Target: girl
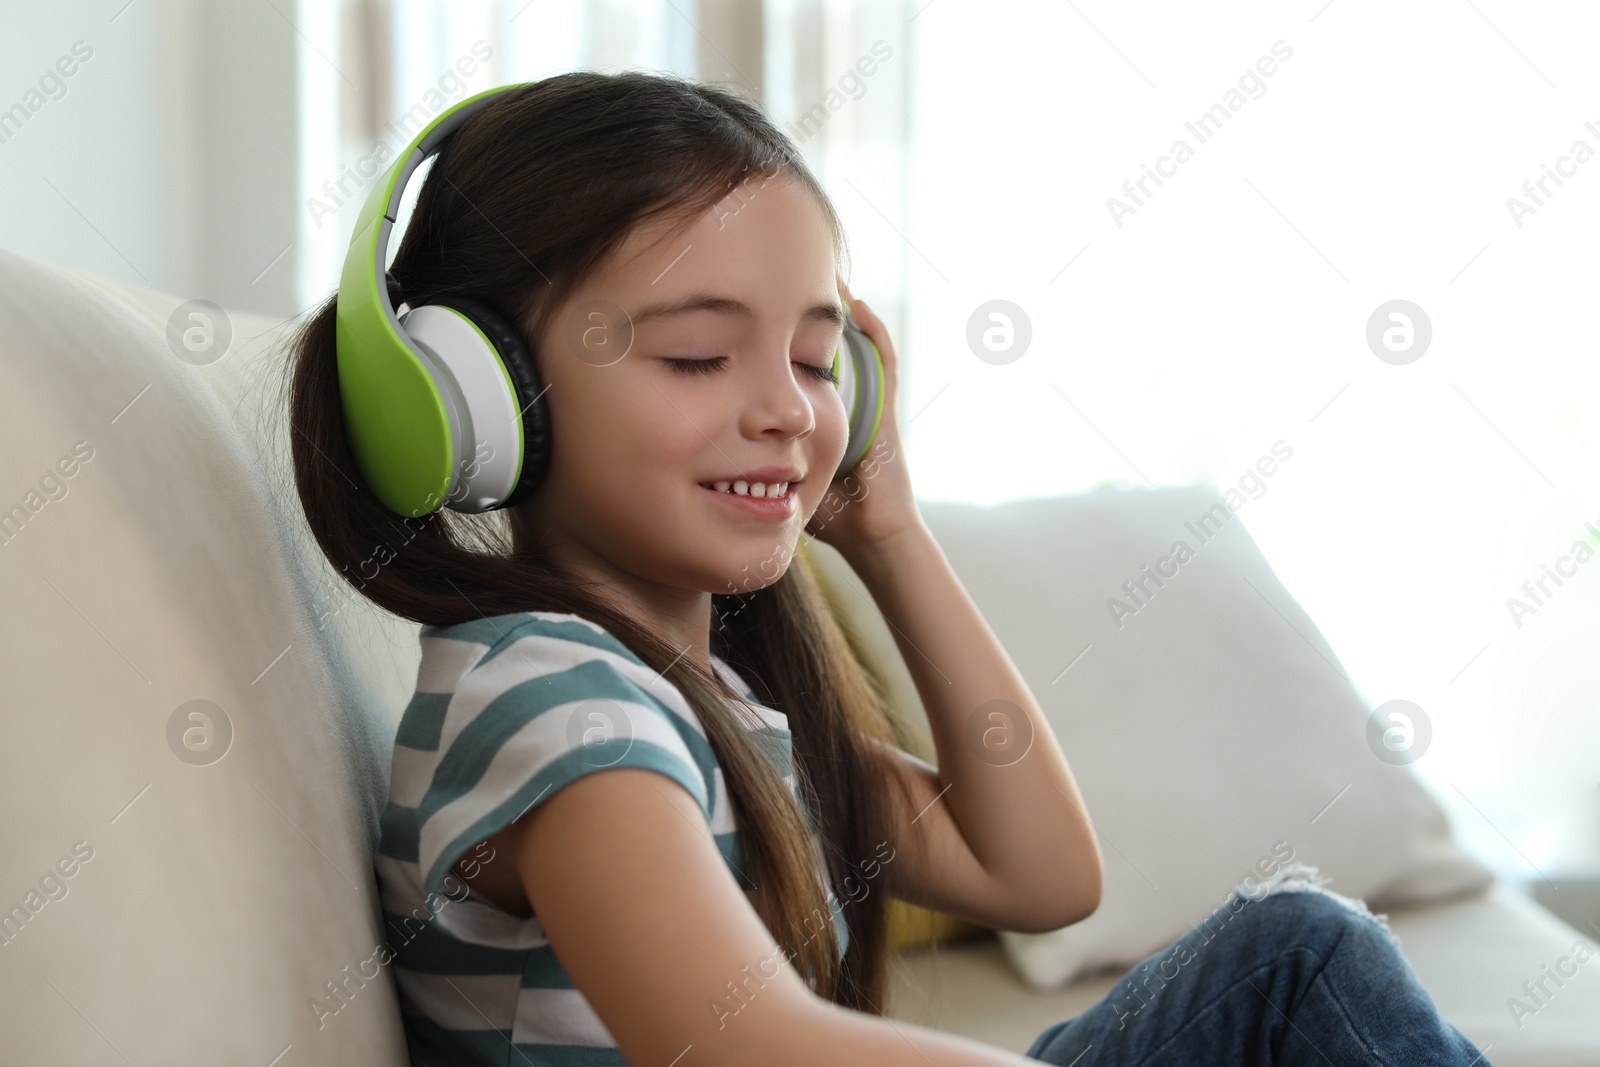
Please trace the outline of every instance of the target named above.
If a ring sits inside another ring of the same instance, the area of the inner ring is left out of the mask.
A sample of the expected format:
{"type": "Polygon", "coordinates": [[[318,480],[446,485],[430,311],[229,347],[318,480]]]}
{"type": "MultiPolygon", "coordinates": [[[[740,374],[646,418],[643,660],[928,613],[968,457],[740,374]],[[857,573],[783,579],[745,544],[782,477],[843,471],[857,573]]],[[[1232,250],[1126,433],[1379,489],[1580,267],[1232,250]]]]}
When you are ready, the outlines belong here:
{"type": "MultiPolygon", "coordinates": [[[[882,1016],[889,895],[998,928],[1045,932],[1085,918],[1099,905],[1103,861],[1074,778],[1030,691],[953,573],[916,508],[894,409],[897,357],[883,324],[840,280],[840,220],[793,144],[755,107],[728,91],[663,75],[576,72],[500,94],[450,134],[421,190],[389,279],[395,305],[445,302],[526,343],[544,391],[551,461],[534,491],[497,515],[442,511],[402,522],[363,485],[342,424],[333,297],[297,334],[291,404],[298,495],[321,549],[376,605],[422,624],[417,690],[399,723],[376,866],[411,1055],[418,1064],[803,1065],[870,1062],[887,1067],[998,1067],[1029,1062],[1012,1053],[882,1016]],[[928,710],[938,768],[896,747],[882,695],[834,620],[798,547],[804,532],[840,550],[889,621],[928,710]],[[887,399],[873,450],[848,480],[832,481],[846,451],[847,416],[830,367],[850,315],[882,353],[887,399]]],[[[1238,891],[1239,915],[1171,975],[1132,974],[1119,993],[1041,1035],[1028,1055],[1054,1063],[1469,1063],[1476,1051],[1440,1018],[1379,923],[1328,892],[1268,892],[1258,901],[1238,891]]],[[[1273,889],[1316,889],[1302,877],[1273,889]]]]}

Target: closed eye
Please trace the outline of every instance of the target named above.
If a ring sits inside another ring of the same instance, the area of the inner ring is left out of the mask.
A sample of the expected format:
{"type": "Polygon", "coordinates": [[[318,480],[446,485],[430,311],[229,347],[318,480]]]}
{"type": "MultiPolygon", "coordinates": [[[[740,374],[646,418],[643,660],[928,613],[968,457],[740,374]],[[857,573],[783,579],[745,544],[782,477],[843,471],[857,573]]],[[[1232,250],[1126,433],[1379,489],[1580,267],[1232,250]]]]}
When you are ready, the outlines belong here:
{"type": "Polygon", "coordinates": [[[690,374],[707,374],[719,369],[726,363],[727,357],[719,356],[708,359],[685,359],[677,358],[667,359],[663,361],[677,371],[690,374]]]}
{"type": "MultiPolygon", "coordinates": [[[[727,356],[719,356],[707,359],[691,359],[671,358],[663,360],[676,371],[687,374],[709,374],[721,369],[727,363],[727,356]]],[[[841,379],[830,367],[820,367],[800,361],[794,361],[800,366],[817,378],[835,384],[841,379]]]]}
{"type": "Polygon", "coordinates": [[[801,363],[800,365],[819,379],[832,383],[838,383],[840,379],[838,375],[830,367],[820,367],[809,364],[801,363]]]}

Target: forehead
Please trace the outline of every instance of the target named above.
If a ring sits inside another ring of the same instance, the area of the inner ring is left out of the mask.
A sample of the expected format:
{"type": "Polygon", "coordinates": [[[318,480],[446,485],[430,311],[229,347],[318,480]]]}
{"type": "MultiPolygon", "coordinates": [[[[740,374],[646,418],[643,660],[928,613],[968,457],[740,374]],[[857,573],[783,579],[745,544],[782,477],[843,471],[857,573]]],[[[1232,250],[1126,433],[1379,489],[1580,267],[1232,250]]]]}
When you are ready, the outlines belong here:
{"type": "Polygon", "coordinates": [[[760,310],[762,305],[775,310],[837,296],[837,266],[833,233],[823,209],[808,189],[782,173],[775,177],[748,181],[730,190],[718,203],[690,218],[652,220],[636,228],[596,274],[591,285],[628,310],[675,301],[693,292],[711,291],[724,294],[760,310]]]}

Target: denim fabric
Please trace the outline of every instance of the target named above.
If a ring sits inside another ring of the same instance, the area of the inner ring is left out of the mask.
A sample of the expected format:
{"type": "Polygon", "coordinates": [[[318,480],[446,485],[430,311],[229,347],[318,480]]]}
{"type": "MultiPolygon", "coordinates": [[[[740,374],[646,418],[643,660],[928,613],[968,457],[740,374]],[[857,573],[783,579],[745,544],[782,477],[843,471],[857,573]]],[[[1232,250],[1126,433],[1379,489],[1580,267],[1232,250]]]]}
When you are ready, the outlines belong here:
{"type": "Polygon", "coordinates": [[[1324,889],[1316,869],[1296,862],[1259,886],[1236,887],[1226,900],[1177,941],[1135,965],[1108,994],[1082,1014],[1048,1027],[1024,1055],[1060,1067],[1257,1067],[1345,1067],[1351,1065],[1394,1067],[1488,1067],[1489,1062],[1461,1032],[1443,1019],[1403,955],[1383,916],[1373,916],[1362,903],[1324,889]]]}

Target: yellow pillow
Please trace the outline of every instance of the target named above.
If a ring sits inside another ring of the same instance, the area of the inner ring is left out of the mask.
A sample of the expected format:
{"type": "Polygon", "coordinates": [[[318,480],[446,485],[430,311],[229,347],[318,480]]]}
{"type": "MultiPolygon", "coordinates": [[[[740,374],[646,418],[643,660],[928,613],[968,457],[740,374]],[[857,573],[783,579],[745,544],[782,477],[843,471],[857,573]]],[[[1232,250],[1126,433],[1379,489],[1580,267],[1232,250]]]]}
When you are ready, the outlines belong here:
{"type": "MultiPolygon", "coordinates": [[[[869,609],[862,605],[867,598],[857,596],[850,577],[854,572],[835,549],[820,542],[809,541],[800,543],[797,554],[807,564],[833,614],[866,670],[887,693],[892,725],[904,749],[931,761],[935,749],[921,701],[893,638],[875,606],[869,609]]],[[[988,932],[989,928],[890,897],[888,908],[888,943],[891,951],[919,948],[932,942],[945,943],[988,932]]]]}
{"type": "Polygon", "coordinates": [[[950,915],[911,904],[896,898],[890,898],[888,907],[889,945],[891,952],[923,947],[932,942],[944,943],[963,939],[976,934],[987,932],[988,928],[950,915]]]}

